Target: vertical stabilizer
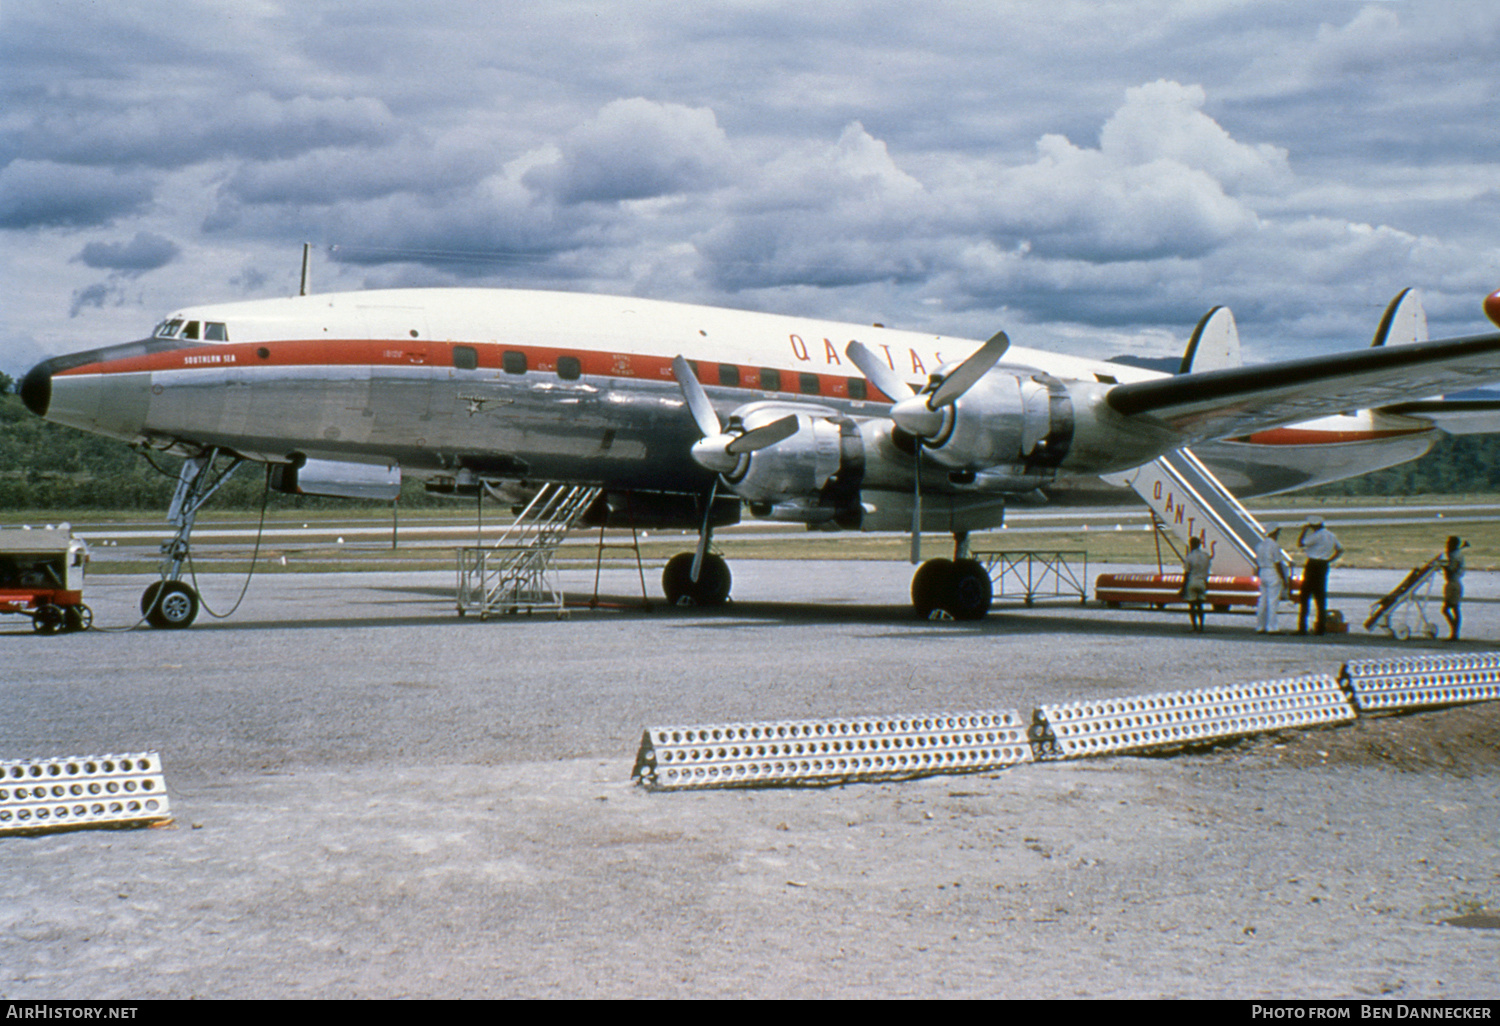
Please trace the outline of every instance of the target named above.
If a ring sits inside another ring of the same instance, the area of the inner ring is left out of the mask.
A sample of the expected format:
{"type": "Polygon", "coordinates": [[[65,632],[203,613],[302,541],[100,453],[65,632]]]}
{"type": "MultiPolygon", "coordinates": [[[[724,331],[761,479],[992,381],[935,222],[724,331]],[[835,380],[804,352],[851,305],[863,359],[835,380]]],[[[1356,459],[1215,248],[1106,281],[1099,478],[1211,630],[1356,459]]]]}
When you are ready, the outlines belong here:
{"type": "Polygon", "coordinates": [[[1184,354],[1179,373],[1199,372],[1240,367],[1242,363],[1237,325],[1229,307],[1215,306],[1196,325],[1184,354]]]}
{"type": "Polygon", "coordinates": [[[1389,344],[1395,345],[1429,341],[1427,320],[1419,291],[1413,288],[1406,288],[1390,301],[1383,315],[1372,343],[1373,348],[1389,344]]]}

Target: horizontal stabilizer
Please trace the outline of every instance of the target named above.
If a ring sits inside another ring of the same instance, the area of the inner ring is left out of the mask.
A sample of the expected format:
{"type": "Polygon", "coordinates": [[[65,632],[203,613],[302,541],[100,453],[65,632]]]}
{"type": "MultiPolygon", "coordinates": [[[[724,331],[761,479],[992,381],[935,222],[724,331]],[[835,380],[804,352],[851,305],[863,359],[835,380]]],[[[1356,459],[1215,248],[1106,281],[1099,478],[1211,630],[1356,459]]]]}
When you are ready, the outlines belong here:
{"type": "Polygon", "coordinates": [[[1377,412],[1427,420],[1444,433],[1454,435],[1466,435],[1500,433],[1500,399],[1434,399],[1400,404],[1382,408],[1377,412]]]}
{"type": "Polygon", "coordinates": [[[1385,407],[1408,401],[1411,396],[1431,396],[1474,388],[1500,379],[1500,333],[1453,339],[1380,347],[1306,359],[1196,373],[1116,385],[1107,394],[1108,405],[1122,415],[1150,420],[1175,430],[1188,445],[1201,440],[1235,436],[1354,409],[1385,407]]]}

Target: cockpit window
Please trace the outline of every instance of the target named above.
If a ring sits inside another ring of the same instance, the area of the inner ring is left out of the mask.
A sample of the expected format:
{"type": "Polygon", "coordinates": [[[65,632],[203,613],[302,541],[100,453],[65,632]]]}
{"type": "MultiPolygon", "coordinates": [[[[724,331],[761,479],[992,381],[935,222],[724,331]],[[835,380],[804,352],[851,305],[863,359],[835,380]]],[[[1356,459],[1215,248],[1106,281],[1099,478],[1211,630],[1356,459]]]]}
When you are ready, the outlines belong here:
{"type": "Polygon", "coordinates": [[[228,338],[227,326],[225,324],[216,322],[206,322],[204,330],[204,339],[208,341],[227,342],[228,338]]]}
{"type": "Polygon", "coordinates": [[[189,321],[186,325],[182,332],[182,338],[188,340],[199,340],[200,322],[196,321],[189,321]]]}
{"type": "Polygon", "coordinates": [[[154,337],[163,338],[174,338],[182,327],[183,321],[180,319],[172,319],[163,322],[154,330],[154,337]]]}

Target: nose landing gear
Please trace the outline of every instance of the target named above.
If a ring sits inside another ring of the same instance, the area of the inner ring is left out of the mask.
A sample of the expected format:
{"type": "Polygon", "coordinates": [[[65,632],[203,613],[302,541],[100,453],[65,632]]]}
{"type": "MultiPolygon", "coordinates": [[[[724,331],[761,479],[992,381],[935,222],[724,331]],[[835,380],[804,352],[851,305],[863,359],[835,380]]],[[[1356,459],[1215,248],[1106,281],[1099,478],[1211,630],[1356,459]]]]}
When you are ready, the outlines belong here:
{"type": "Polygon", "coordinates": [[[145,589],[141,599],[141,611],[147,622],[156,629],[181,629],[192,625],[202,605],[195,589],[181,579],[183,568],[190,560],[190,537],[198,510],[239,467],[244,461],[243,457],[230,454],[228,466],[216,471],[214,465],[222,450],[214,448],[184,461],[166,520],[177,528],[173,537],[162,545],[161,580],[154,582],[145,589]]]}

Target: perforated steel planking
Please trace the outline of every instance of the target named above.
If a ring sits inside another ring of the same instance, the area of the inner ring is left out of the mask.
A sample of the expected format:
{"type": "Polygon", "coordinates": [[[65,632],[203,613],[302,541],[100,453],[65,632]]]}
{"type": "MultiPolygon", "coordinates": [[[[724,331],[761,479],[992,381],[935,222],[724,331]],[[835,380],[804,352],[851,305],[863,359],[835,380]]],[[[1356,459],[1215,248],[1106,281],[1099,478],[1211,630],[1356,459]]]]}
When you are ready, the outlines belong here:
{"type": "Polygon", "coordinates": [[[160,756],[155,751],[147,753],[0,761],[0,834],[35,833],[103,826],[143,825],[171,819],[160,756]]]}
{"type": "Polygon", "coordinates": [[[787,721],[649,728],[645,731],[632,774],[634,780],[652,789],[676,789],[800,784],[819,785],[994,769],[1034,760],[1022,718],[1016,709],[965,713],[800,721],[787,721]]]}
{"type": "Polygon", "coordinates": [[[1500,699],[1500,652],[1462,655],[1431,655],[1352,661],[1344,665],[1340,677],[1352,694],[1357,707],[1363,711],[1445,705],[1500,699]]]}
{"type": "Polygon", "coordinates": [[[1184,745],[1247,734],[1354,720],[1356,712],[1332,675],[1320,675],[1189,691],[1171,692],[1126,698],[1047,705],[1036,710],[1030,736],[1041,758],[1067,758],[1184,745]]]}

